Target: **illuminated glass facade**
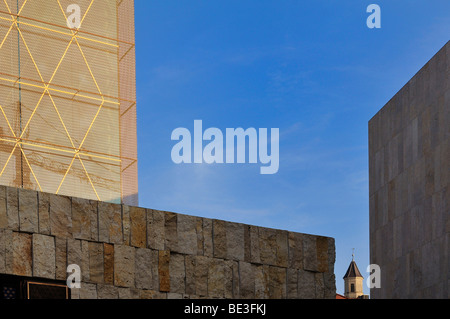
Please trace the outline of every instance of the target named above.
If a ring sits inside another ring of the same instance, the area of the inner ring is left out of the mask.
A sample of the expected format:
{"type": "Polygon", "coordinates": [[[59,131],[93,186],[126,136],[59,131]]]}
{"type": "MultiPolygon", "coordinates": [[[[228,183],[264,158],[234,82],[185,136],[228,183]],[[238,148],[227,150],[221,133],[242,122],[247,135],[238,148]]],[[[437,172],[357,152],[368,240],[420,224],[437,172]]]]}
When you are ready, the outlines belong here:
{"type": "Polygon", "coordinates": [[[137,166],[134,16],[134,0],[0,0],[0,184],[71,196],[132,205],[138,205],[137,166]]]}

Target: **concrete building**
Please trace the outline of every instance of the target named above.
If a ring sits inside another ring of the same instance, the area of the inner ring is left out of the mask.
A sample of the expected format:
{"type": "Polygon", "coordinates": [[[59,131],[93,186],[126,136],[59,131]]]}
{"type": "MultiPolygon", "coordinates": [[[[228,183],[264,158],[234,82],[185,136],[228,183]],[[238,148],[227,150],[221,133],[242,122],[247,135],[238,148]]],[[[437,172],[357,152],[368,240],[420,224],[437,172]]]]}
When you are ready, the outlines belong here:
{"type": "Polygon", "coordinates": [[[134,1],[49,0],[29,1],[8,0],[0,2],[0,184],[51,193],[132,205],[138,205],[136,119],[134,20],[134,1]]]}
{"type": "Polygon", "coordinates": [[[450,298],[450,266],[449,262],[450,240],[449,176],[450,170],[450,41],[380,110],[369,122],[370,230],[370,263],[379,265],[381,269],[381,288],[371,289],[371,298],[450,298]]]}

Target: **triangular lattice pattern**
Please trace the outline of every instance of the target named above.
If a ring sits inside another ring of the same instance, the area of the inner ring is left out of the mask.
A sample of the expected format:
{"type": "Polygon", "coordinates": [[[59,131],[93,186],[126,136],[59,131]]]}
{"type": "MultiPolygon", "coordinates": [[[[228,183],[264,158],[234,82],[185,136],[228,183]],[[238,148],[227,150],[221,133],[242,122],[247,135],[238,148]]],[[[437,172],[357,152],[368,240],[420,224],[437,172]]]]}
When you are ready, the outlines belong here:
{"type": "Polygon", "coordinates": [[[31,189],[52,193],[120,203],[125,198],[137,200],[137,175],[134,28],[132,0],[109,1],[95,0],[0,0],[0,184],[31,189]],[[70,28],[68,22],[72,13],[70,9],[74,3],[80,8],[79,25],[75,28],[70,28]]]}

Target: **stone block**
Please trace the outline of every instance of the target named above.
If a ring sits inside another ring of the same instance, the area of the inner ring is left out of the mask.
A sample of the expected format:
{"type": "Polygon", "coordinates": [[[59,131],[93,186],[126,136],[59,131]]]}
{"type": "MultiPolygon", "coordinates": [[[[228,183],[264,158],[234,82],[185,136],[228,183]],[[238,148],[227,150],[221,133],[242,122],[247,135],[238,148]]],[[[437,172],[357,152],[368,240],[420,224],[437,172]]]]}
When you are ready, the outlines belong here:
{"type": "Polygon", "coordinates": [[[86,241],[77,240],[69,238],[67,241],[67,264],[70,265],[74,264],[79,266],[81,271],[81,278],[83,282],[88,282],[90,279],[90,273],[89,250],[89,243],[86,241]]]}
{"type": "Polygon", "coordinates": [[[178,240],[177,223],[178,215],[174,213],[168,212],[164,212],[164,223],[165,245],[165,250],[176,251],[177,251],[178,245],[178,240]]]}
{"type": "Polygon", "coordinates": [[[151,299],[167,299],[167,293],[163,292],[156,291],[152,290],[141,290],[139,291],[140,295],[140,299],[146,299],[144,300],[151,299]]]}
{"type": "Polygon", "coordinates": [[[143,208],[135,207],[129,207],[130,227],[131,233],[130,242],[131,246],[146,248],[147,246],[147,210],[143,208]]]}
{"type": "Polygon", "coordinates": [[[219,259],[214,258],[210,260],[208,275],[208,298],[224,298],[225,294],[225,268],[224,261],[219,259]]]}
{"type": "Polygon", "coordinates": [[[330,272],[323,274],[324,282],[324,287],[325,291],[324,296],[325,299],[335,299],[336,297],[336,278],[334,273],[330,272]]]}
{"type": "Polygon", "coordinates": [[[96,284],[86,283],[82,282],[81,287],[79,290],[79,299],[86,300],[94,300],[98,299],[97,289],[97,285],[96,284]]]}
{"type": "Polygon", "coordinates": [[[39,233],[47,235],[51,234],[50,212],[50,194],[46,193],[43,193],[39,192],[38,195],[38,211],[39,229],[39,233]]]}
{"type": "Polygon", "coordinates": [[[13,233],[15,233],[11,230],[4,230],[4,233],[3,238],[5,242],[4,243],[4,250],[5,248],[4,255],[4,260],[5,264],[6,274],[14,274],[13,263],[14,265],[14,255],[13,250],[14,252],[13,239],[13,233]]]}
{"type": "Polygon", "coordinates": [[[261,263],[260,247],[259,242],[259,227],[253,226],[249,226],[248,228],[250,244],[250,260],[246,260],[254,263],[261,263]]]}
{"type": "Polygon", "coordinates": [[[87,241],[82,240],[81,243],[81,264],[79,264],[80,267],[82,271],[82,277],[83,281],[89,281],[91,280],[90,275],[91,277],[90,264],[91,266],[90,259],[90,255],[89,242],[87,241]]]}
{"type": "Polygon", "coordinates": [[[12,269],[11,265],[12,257],[12,249],[11,251],[12,243],[12,231],[10,230],[4,229],[0,229],[0,273],[6,274],[11,273],[12,269]]]}
{"type": "Polygon", "coordinates": [[[124,205],[122,205],[122,222],[123,240],[123,244],[126,245],[131,245],[131,229],[130,210],[130,206],[124,205]]]}
{"type": "Polygon", "coordinates": [[[50,194],[50,223],[51,235],[62,238],[72,238],[72,225],[71,202],[71,198],[64,196],[50,194]]]}
{"type": "Polygon", "coordinates": [[[31,277],[33,272],[32,269],[32,235],[23,233],[13,232],[12,235],[12,274],[20,276],[24,276],[31,277]]]}
{"type": "Polygon", "coordinates": [[[55,278],[58,280],[66,280],[67,278],[67,243],[66,239],[63,239],[55,237],[55,278]]]}
{"type": "Polygon", "coordinates": [[[104,264],[104,280],[105,284],[113,285],[114,283],[114,245],[105,243],[103,245],[103,250],[104,254],[103,258],[104,264]]]}
{"type": "Polygon", "coordinates": [[[315,299],[316,297],[316,286],[315,274],[316,273],[305,270],[298,270],[298,295],[299,299],[315,299]]]}
{"type": "Polygon", "coordinates": [[[158,275],[158,252],[150,249],[138,248],[136,251],[136,263],[135,268],[136,284],[136,288],[143,289],[152,290],[156,290],[159,288],[158,275]]]}
{"type": "Polygon", "coordinates": [[[55,279],[56,275],[56,255],[55,238],[50,236],[37,234],[32,234],[32,242],[33,276],[43,278],[51,279],[55,279]]]}
{"type": "Polygon", "coordinates": [[[114,245],[114,280],[115,286],[122,287],[135,287],[135,259],[136,249],[133,247],[122,245],[114,245]]]}
{"type": "Polygon", "coordinates": [[[120,245],[123,243],[122,220],[121,205],[110,203],[102,202],[98,202],[99,236],[99,241],[106,243],[116,244],[120,245]]]}
{"type": "MultiPolygon", "coordinates": [[[[252,270],[254,274],[254,298],[259,299],[269,299],[270,295],[269,286],[269,267],[271,266],[265,265],[256,265],[252,264],[252,270]]],[[[253,298],[252,295],[249,295],[250,298],[253,298]]]]}
{"type": "Polygon", "coordinates": [[[74,238],[86,240],[98,241],[98,219],[97,208],[98,202],[96,201],[78,198],[72,198],[72,214],[73,234],[74,238]]]}
{"type": "Polygon", "coordinates": [[[316,273],[314,274],[315,286],[315,299],[324,299],[325,295],[325,289],[324,278],[323,273],[316,273]]]}
{"type": "Polygon", "coordinates": [[[316,239],[317,260],[317,270],[322,273],[327,272],[329,271],[328,266],[329,268],[328,257],[328,238],[320,236],[319,235],[316,239]]]}
{"type": "Polygon", "coordinates": [[[167,293],[167,299],[174,300],[184,299],[184,295],[179,293],[167,293]]]}
{"type": "Polygon", "coordinates": [[[156,250],[165,250],[165,229],[164,225],[165,221],[165,217],[163,212],[155,210],[150,210],[147,219],[147,237],[148,248],[156,250]]]}
{"type": "Polygon", "coordinates": [[[37,192],[35,191],[24,189],[18,189],[19,205],[19,219],[20,231],[24,232],[35,233],[39,232],[38,217],[38,201],[37,192]]]}
{"type": "Polygon", "coordinates": [[[289,268],[298,269],[303,269],[303,235],[299,233],[289,232],[288,234],[289,256],[288,266],[289,268]]]}
{"type": "Polygon", "coordinates": [[[288,232],[274,229],[264,228],[259,228],[259,241],[260,259],[261,263],[265,264],[278,266],[287,267],[288,261],[288,232]]]}
{"type": "Polygon", "coordinates": [[[196,271],[196,256],[188,255],[186,256],[185,257],[185,271],[186,275],[185,280],[186,286],[185,293],[189,295],[195,295],[196,293],[196,277],[195,279],[196,271]]]}
{"type": "Polygon", "coordinates": [[[88,242],[89,256],[89,261],[90,281],[96,283],[104,283],[104,258],[103,243],[92,242],[88,242]]]}
{"type": "Polygon", "coordinates": [[[259,228],[259,241],[260,259],[261,263],[269,265],[275,265],[276,263],[277,250],[276,243],[276,230],[272,229],[264,228],[259,228]]]}
{"type": "Polygon", "coordinates": [[[111,285],[98,284],[97,287],[97,299],[104,300],[110,300],[119,299],[119,288],[111,285]]]}
{"type": "Polygon", "coordinates": [[[226,247],[227,253],[226,258],[232,260],[243,261],[245,256],[245,230],[243,224],[227,222],[226,225],[226,247]]]}
{"type": "Polygon", "coordinates": [[[212,259],[208,257],[203,256],[199,256],[185,255],[185,278],[186,286],[185,290],[186,294],[191,295],[196,295],[202,297],[206,297],[208,294],[208,276],[209,266],[212,259]]]}
{"type": "Polygon", "coordinates": [[[204,234],[203,223],[203,219],[199,217],[195,217],[195,223],[197,238],[197,250],[195,254],[198,255],[204,255],[204,234]]]}
{"type": "Polygon", "coordinates": [[[76,288],[75,288],[70,289],[69,287],[70,295],[70,299],[73,300],[79,300],[80,298],[80,289],[76,288]]]}
{"type": "Polygon", "coordinates": [[[277,230],[276,241],[277,252],[276,259],[276,265],[280,267],[287,267],[288,263],[288,257],[289,253],[288,244],[288,233],[287,231],[277,230]]]}
{"type": "Polygon", "coordinates": [[[0,185],[0,229],[7,229],[9,225],[8,224],[7,204],[6,186],[0,185]]]}
{"type": "Polygon", "coordinates": [[[243,260],[247,262],[251,262],[251,236],[250,231],[252,226],[248,225],[243,225],[244,231],[244,240],[243,244],[244,254],[243,260]]]}
{"type": "Polygon", "coordinates": [[[330,237],[327,238],[328,242],[328,258],[327,256],[328,264],[328,273],[334,274],[334,269],[336,258],[336,252],[335,239],[330,237]]]}
{"type": "Polygon", "coordinates": [[[170,273],[170,251],[159,251],[158,264],[159,287],[159,291],[164,292],[170,292],[171,288],[170,273]]]}
{"type": "Polygon", "coordinates": [[[306,233],[303,237],[303,265],[304,265],[303,269],[309,271],[316,272],[318,271],[317,248],[316,237],[311,235],[306,235],[306,233]]]}
{"type": "Polygon", "coordinates": [[[135,288],[128,288],[118,287],[118,292],[120,301],[121,300],[125,300],[130,299],[135,300],[140,298],[140,290],[135,288]]]}
{"type": "Polygon", "coordinates": [[[224,283],[225,287],[224,298],[229,299],[234,299],[239,297],[239,270],[238,261],[226,260],[224,263],[224,283]]]}
{"type": "Polygon", "coordinates": [[[240,298],[245,299],[255,299],[255,277],[258,273],[250,263],[239,261],[239,288],[240,298]]]}
{"type": "Polygon", "coordinates": [[[297,299],[298,297],[298,269],[287,268],[286,273],[286,279],[287,283],[286,290],[286,298],[291,299],[297,299]]]}
{"type": "Polygon", "coordinates": [[[176,293],[185,294],[185,275],[186,277],[185,268],[185,259],[184,261],[185,256],[181,254],[175,253],[171,253],[170,256],[169,268],[170,284],[170,293],[176,293]]]}
{"type": "Polygon", "coordinates": [[[226,227],[226,222],[221,220],[213,220],[213,256],[217,258],[221,258],[225,259],[227,256],[227,239],[226,234],[227,236],[226,227]]]}
{"type": "Polygon", "coordinates": [[[206,256],[213,257],[214,252],[213,245],[213,223],[212,219],[204,218],[202,219],[203,231],[203,255],[206,256]]]}
{"type": "Polygon", "coordinates": [[[198,248],[197,219],[196,217],[184,215],[177,215],[177,231],[176,229],[177,236],[177,243],[174,248],[174,251],[184,254],[189,254],[194,255],[198,253],[198,248]]]}
{"type": "Polygon", "coordinates": [[[6,187],[6,194],[7,216],[7,229],[9,229],[15,231],[19,231],[19,213],[18,204],[19,206],[18,199],[18,189],[9,187],[6,187]]]}
{"type": "Polygon", "coordinates": [[[286,268],[284,268],[273,266],[269,266],[269,299],[286,299],[286,289],[287,283],[286,272],[286,268]]]}
{"type": "MultiPolygon", "coordinates": [[[[81,245],[81,241],[79,240],[71,239],[67,239],[67,261],[68,265],[73,264],[75,264],[81,267],[82,259],[81,245]]],[[[80,270],[83,272],[83,269],[80,270]]]]}

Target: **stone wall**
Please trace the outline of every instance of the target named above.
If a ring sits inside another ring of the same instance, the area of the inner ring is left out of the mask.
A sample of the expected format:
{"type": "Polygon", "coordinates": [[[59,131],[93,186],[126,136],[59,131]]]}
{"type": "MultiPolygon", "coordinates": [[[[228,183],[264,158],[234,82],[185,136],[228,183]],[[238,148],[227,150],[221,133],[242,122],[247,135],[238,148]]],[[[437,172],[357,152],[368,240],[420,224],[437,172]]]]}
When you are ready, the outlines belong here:
{"type": "Polygon", "coordinates": [[[378,264],[381,268],[381,289],[371,289],[371,298],[450,298],[450,269],[449,260],[450,242],[449,195],[450,166],[450,41],[380,110],[369,123],[370,227],[370,258],[372,264],[378,264]]]}
{"type": "Polygon", "coordinates": [[[72,289],[72,298],[92,299],[131,298],[135,299],[162,298],[335,298],[335,278],[334,274],[335,244],[332,238],[297,233],[141,208],[49,194],[26,190],[0,186],[0,273],[65,281],[68,275],[65,270],[69,264],[80,265],[82,276],[81,289],[72,289]]]}

